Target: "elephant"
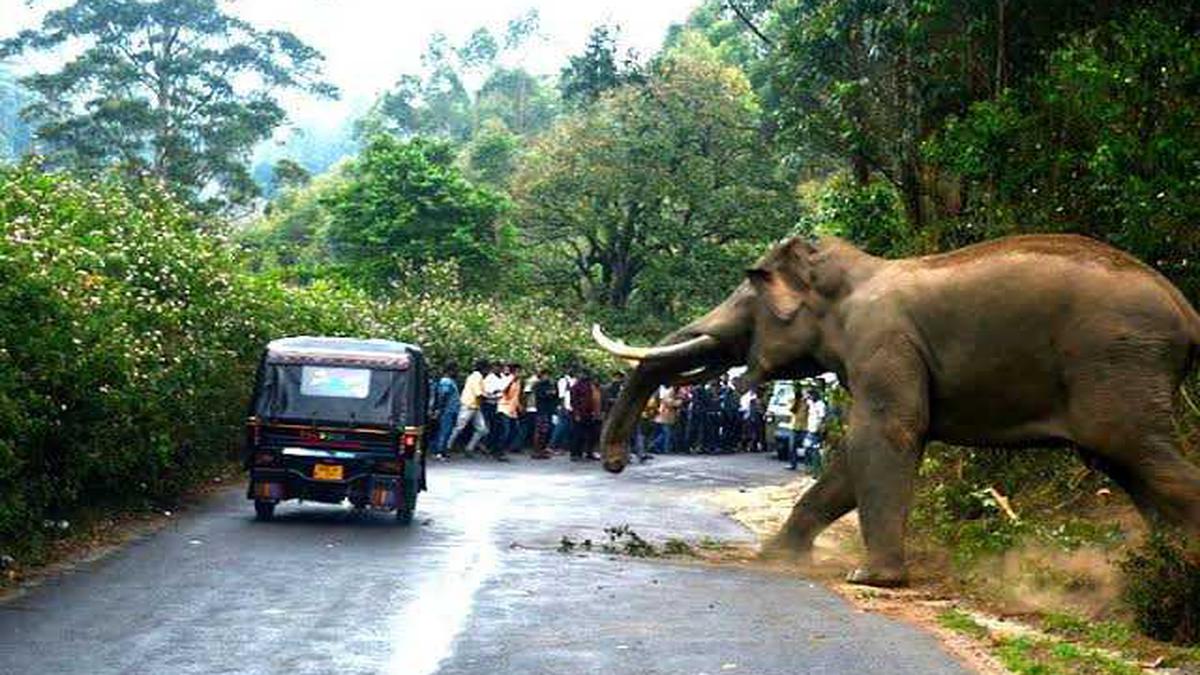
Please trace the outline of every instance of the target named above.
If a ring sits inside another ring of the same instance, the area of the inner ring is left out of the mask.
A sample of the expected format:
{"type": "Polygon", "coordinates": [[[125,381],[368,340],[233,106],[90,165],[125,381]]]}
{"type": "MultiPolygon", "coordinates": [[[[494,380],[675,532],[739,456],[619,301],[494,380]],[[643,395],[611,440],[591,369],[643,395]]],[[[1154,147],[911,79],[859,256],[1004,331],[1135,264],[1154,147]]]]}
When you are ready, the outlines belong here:
{"type": "Polygon", "coordinates": [[[832,370],[853,396],[846,435],[815,484],[801,496],[774,544],[810,557],[815,536],[840,517],[857,508],[867,554],[865,562],[846,577],[852,583],[890,587],[907,583],[904,543],[914,484],[925,445],[932,441],[976,447],[1071,447],[1125,490],[1146,520],[1162,519],[1200,538],[1200,470],[1181,455],[1175,444],[1173,417],[1181,383],[1194,365],[1200,343],[1200,317],[1182,293],[1163,276],[1134,257],[1099,241],[1076,235],[1021,235],[984,242],[939,255],[898,259],[875,257],[840,239],[795,237],[778,242],[746,272],[746,278],[719,306],[650,347],[635,347],[609,338],[595,325],[593,337],[609,352],[635,365],[601,431],[605,469],[618,474],[628,463],[627,440],[641,408],[660,384],[699,382],[743,364],[748,382],[809,377],[832,370]]]}

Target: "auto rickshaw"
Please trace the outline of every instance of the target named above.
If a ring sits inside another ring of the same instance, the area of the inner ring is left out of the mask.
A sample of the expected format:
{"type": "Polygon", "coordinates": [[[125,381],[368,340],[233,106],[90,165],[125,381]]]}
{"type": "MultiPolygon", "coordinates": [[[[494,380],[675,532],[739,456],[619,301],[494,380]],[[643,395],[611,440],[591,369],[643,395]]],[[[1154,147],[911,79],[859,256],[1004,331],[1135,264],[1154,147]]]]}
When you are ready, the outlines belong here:
{"type": "Polygon", "coordinates": [[[400,524],[411,524],[419,492],[426,489],[424,432],[428,390],[426,362],[419,347],[394,341],[320,337],[291,337],[270,341],[261,359],[247,427],[245,463],[250,475],[247,497],[253,501],[258,520],[271,520],[278,502],[294,499],[336,504],[348,500],[355,508],[394,511],[400,524]]]}

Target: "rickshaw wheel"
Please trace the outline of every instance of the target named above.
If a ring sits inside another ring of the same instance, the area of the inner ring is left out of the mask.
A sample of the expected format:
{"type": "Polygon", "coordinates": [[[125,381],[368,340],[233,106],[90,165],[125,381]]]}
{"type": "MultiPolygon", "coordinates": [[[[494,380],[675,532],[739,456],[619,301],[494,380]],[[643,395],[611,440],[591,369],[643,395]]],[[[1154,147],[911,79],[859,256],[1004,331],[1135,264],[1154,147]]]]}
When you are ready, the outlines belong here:
{"type": "Polygon", "coordinates": [[[254,501],[256,519],[260,521],[268,521],[273,518],[276,505],[276,502],[262,501],[254,501]]]}

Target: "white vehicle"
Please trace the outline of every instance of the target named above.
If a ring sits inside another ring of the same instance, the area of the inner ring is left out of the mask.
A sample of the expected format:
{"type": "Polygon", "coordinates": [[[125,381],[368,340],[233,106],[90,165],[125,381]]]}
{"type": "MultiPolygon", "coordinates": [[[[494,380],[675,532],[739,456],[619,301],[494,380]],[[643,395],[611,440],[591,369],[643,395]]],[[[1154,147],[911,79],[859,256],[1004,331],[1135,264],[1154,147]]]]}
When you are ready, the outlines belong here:
{"type": "Polygon", "coordinates": [[[795,427],[796,422],[793,415],[793,406],[797,390],[795,381],[786,380],[773,382],[771,394],[767,403],[765,420],[767,427],[767,440],[775,447],[777,456],[781,460],[786,460],[788,452],[788,443],[795,427]]]}
{"type": "MultiPolygon", "coordinates": [[[[825,373],[815,378],[796,381],[787,380],[774,382],[766,413],[767,437],[774,445],[778,459],[785,461],[789,459],[789,443],[797,432],[803,431],[807,420],[794,420],[793,408],[796,396],[802,388],[815,387],[820,380],[827,389],[838,384],[837,376],[832,373],[825,373]]],[[[801,438],[797,437],[794,442],[799,443],[801,438]]]]}

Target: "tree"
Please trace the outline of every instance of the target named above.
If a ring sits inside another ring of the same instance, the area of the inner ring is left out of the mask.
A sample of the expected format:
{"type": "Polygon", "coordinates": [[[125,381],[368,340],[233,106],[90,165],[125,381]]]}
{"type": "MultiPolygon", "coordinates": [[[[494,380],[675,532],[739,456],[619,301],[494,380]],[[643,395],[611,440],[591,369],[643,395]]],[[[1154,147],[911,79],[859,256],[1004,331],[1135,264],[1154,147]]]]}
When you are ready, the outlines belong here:
{"type": "Polygon", "coordinates": [[[502,121],[493,118],[484,123],[483,127],[464,149],[468,172],[473,180],[495,188],[506,188],[516,166],[521,148],[521,138],[508,130],[502,121]]]}
{"type": "Polygon", "coordinates": [[[1195,227],[1200,212],[1200,108],[1200,43],[1187,27],[1185,12],[1140,10],[1066,38],[1045,58],[1046,68],[998,98],[975,102],[964,114],[953,116],[941,127],[926,148],[930,163],[960,178],[962,192],[970,196],[959,219],[943,227],[948,244],[959,244],[1014,232],[1055,230],[1082,233],[1112,242],[1156,266],[1194,297],[1200,290],[1200,275],[1194,262],[1200,257],[1200,240],[1195,227]]]}
{"type": "Polygon", "coordinates": [[[329,211],[328,245],[336,262],[344,263],[352,276],[368,287],[384,291],[401,278],[404,267],[456,259],[461,265],[464,284],[471,290],[493,289],[505,276],[504,259],[507,235],[499,220],[506,208],[506,199],[493,191],[472,185],[455,165],[452,147],[446,140],[420,137],[404,140],[385,134],[371,140],[357,159],[346,168],[344,179],[320,202],[329,211]]]}
{"type": "Polygon", "coordinates": [[[403,74],[392,90],[383,94],[359,125],[359,136],[365,138],[383,132],[407,136],[438,136],[460,142],[468,141],[489,118],[498,116],[514,133],[523,134],[545,127],[554,112],[554,101],[540,80],[519,67],[501,66],[501,57],[514,55],[538,30],[538,13],[532,10],[509,21],[502,43],[486,28],[478,28],[459,46],[455,47],[443,33],[431,35],[422,59],[422,74],[403,74]],[[473,90],[471,84],[481,80],[484,84],[473,90]]]}
{"type": "Polygon", "coordinates": [[[953,222],[971,208],[976,196],[995,192],[988,186],[1003,179],[997,173],[971,186],[929,154],[929,147],[947,123],[973,108],[993,114],[992,122],[1007,124],[1013,120],[994,116],[1001,109],[1023,99],[1051,64],[1053,55],[1069,36],[1128,22],[1138,10],[1153,11],[1194,34],[1195,3],[1059,0],[1037,3],[1014,3],[1007,0],[797,0],[778,4],[780,30],[769,58],[779,102],[778,114],[785,139],[810,157],[845,167],[861,190],[872,180],[882,179],[897,189],[912,239],[925,241],[921,248],[937,249],[961,239],[953,222]]]}
{"type": "Polygon", "coordinates": [[[476,98],[476,117],[483,122],[493,118],[501,120],[507,128],[517,135],[526,136],[542,131],[549,126],[558,112],[558,98],[553,88],[521,68],[499,68],[492,72],[482,86],[476,98]]]}
{"type": "Polygon", "coordinates": [[[617,39],[620,29],[614,26],[600,25],[593,29],[582,53],[568,58],[568,64],[561,70],[559,84],[563,100],[576,105],[586,105],[594,102],[605,92],[625,84],[638,82],[643,79],[635,54],[629,52],[622,58],[618,56],[617,39]]]}
{"type": "Polygon", "coordinates": [[[272,185],[274,189],[294,189],[302,187],[308,184],[312,178],[311,173],[295,160],[285,158],[277,161],[272,168],[272,185]]]}
{"type": "Polygon", "coordinates": [[[217,206],[244,203],[257,192],[246,167],[249,151],[287,119],[273,92],[281,88],[296,88],[319,96],[334,97],[337,89],[319,79],[322,55],[288,32],[259,29],[223,12],[216,0],[78,0],[71,5],[47,13],[39,28],[0,42],[0,57],[78,44],[82,47],[56,72],[33,74],[20,81],[37,99],[24,113],[36,126],[36,138],[52,162],[88,172],[117,164],[132,172],[149,172],[191,199],[217,206]],[[205,198],[217,188],[220,197],[205,198]]]}
{"type": "Polygon", "coordinates": [[[644,85],[621,87],[600,98],[595,104],[566,117],[532,145],[515,180],[514,191],[522,231],[532,245],[533,264],[549,288],[573,290],[574,298],[593,307],[671,322],[724,295],[738,281],[744,264],[762,245],[785,234],[799,215],[787,177],[758,135],[758,109],[748,83],[739,70],[721,64],[714,54],[698,48],[695,53],[676,53],[663,59],[644,85]]]}

